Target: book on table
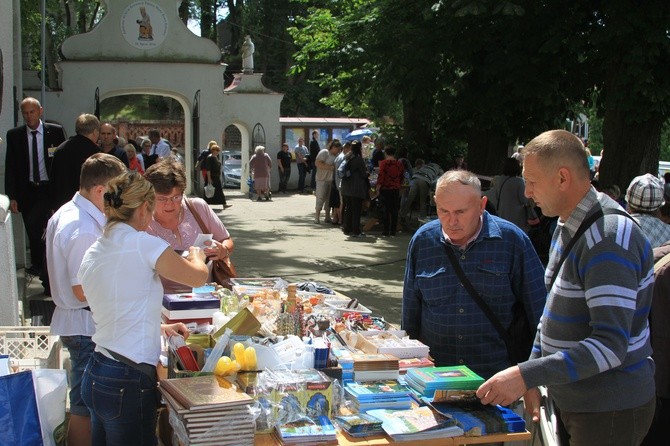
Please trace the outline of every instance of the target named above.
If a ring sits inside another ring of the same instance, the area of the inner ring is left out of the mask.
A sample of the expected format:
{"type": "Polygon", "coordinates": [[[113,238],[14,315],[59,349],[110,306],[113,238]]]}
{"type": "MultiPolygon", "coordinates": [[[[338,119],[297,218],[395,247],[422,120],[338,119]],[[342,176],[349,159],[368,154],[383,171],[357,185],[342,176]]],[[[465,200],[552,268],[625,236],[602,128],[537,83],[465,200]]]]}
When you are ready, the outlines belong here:
{"type": "Polygon", "coordinates": [[[463,429],[457,426],[455,421],[451,418],[440,414],[429,407],[426,406],[407,410],[394,410],[380,409],[369,411],[368,414],[381,420],[383,430],[395,441],[415,441],[448,437],[463,435],[463,429]]]}
{"type": "Polygon", "coordinates": [[[251,404],[254,400],[248,395],[239,391],[230,383],[224,379],[211,375],[202,376],[161,380],[159,385],[186,409],[193,411],[228,407],[251,404]]]}
{"type": "Polygon", "coordinates": [[[439,389],[470,390],[476,390],[480,385],[484,383],[484,379],[465,366],[448,366],[444,367],[433,367],[410,369],[405,375],[405,383],[416,390],[426,397],[432,397],[435,391],[439,389]]]}
{"type": "Polygon", "coordinates": [[[360,401],[378,401],[386,399],[399,399],[409,398],[411,391],[408,387],[400,383],[396,380],[381,380],[377,381],[355,382],[346,384],[345,389],[350,395],[360,401]]]}
{"type": "Polygon", "coordinates": [[[276,425],[276,433],[282,443],[287,445],[300,444],[316,445],[317,444],[337,444],[336,431],[330,419],[326,416],[320,416],[313,418],[303,417],[293,421],[276,425]]]}
{"type": "Polygon", "coordinates": [[[479,400],[475,401],[457,401],[441,402],[435,401],[429,398],[423,398],[423,402],[445,416],[452,417],[468,436],[476,436],[503,433],[511,433],[524,432],[526,427],[524,418],[517,414],[513,410],[501,406],[483,405],[479,400]]]}
{"type": "Polygon", "coordinates": [[[181,293],[179,294],[165,294],[163,297],[162,306],[168,310],[172,311],[177,310],[215,309],[216,312],[220,307],[220,301],[216,296],[211,293],[202,294],[192,293],[181,293]]]}
{"type": "Polygon", "coordinates": [[[365,413],[359,413],[355,414],[335,416],[335,421],[348,433],[352,435],[362,433],[366,433],[370,435],[383,432],[382,425],[382,421],[377,418],[365,413]]]}

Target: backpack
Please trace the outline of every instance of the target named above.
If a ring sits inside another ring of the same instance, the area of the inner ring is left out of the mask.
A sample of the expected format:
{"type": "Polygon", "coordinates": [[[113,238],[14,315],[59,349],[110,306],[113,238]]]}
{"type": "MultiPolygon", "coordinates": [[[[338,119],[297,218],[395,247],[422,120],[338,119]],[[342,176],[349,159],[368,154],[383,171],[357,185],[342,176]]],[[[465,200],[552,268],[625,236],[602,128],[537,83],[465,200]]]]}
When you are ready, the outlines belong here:
{"type": "Polygon", "coordinates": [[[337,178],[341,179],[348,178],[351,176],[351,172],[348,161],[346,158],[340,165],[338,168],[337,173],[337,178]]]}

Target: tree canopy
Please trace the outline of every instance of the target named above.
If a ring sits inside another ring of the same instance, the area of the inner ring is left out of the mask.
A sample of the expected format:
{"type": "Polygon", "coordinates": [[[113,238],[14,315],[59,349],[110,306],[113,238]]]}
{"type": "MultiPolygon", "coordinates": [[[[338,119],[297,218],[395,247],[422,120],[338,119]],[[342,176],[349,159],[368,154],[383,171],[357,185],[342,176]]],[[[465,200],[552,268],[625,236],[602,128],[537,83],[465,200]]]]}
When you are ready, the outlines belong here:
{"type": "MultiPolygon", "coordinates": [[[[545,129],[564,127],[566,119],[584,112],[592,121],[592,143],[597,150],[605,147],[601,173],[602,183],[626,185],[632,177],[646,171],[655,172],[663,142],[670,142],[670,3],[666,0],[635,2],[620,0],[581,2],[555,0],[337,0],[182,0],[179,10],[181,18],[201,21],[202,35],[217,41],[217,16],[223,9],[223,26],[230,34],[230,46],[224,54],[232,72],[242,63],[237,52],[245,34],[250,34],[256,46],[256,71],[263,73],[266,85],[285,94],[282,115],[365,116],[373,119],[389,139],[409,149],[411,158],[424,157],[444,164],[457,152],[467,151],[469,167],[481,174],[497,174],[512,144],[527,141],[545,129]]],[[[69,35],[89,30],[104,12],[105,3],[98,0],[47,0],[48,83],[56,86],[54,66],[59,43],[69,35]]],[[[22,2],[23,39],[34,51],[39,48],[39,2],[22,2]]],[[[39,68],[39,58],[32,57],[32,68],[39,68]]]]}

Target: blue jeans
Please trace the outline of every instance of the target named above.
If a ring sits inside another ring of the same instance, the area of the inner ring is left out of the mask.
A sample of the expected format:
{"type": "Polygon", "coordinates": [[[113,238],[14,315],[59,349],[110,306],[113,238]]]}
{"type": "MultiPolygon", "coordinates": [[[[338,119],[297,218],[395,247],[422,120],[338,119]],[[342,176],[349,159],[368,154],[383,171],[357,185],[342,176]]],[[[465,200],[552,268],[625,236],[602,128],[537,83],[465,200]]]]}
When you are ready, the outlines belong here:
{"type": "Polygon", "coordinates": [[[298,191],[303,192],[305,187],[306,169],[306,165],[303,163],[297,163],[298,173],[299,178],[298,181],[298,191]]]}
{"type": "Polygon", "coordinates": [[[81,384],[86,365],[94,352],[95,345],[90,336],[85,336],[77,335],[75,336],[60,336],[61,343],[68,349],[71,362],[71,368],[69,376],[70,384],[70,413],[74,415],[85,416],[89,416],[89,411],[82,398],[81,391],[81,384]]]}
{"type": "Polygon", "coordinates": [[[127,365],[109,358],[99,352],[95,352],[87,365],[82,382],[82,396],[91,413],[92,435],[92,444],[96,445],[143,446],[148,445],[153,446],[157,445],[156,432],[158,397],[157,382],[141,372],[127,365]]]}

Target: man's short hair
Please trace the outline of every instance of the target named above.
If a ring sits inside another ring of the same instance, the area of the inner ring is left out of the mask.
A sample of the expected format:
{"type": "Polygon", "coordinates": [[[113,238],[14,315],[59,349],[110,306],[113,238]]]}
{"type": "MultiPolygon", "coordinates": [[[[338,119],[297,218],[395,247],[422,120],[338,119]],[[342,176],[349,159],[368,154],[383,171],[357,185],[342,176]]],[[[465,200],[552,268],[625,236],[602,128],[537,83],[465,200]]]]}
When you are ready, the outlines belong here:
{"type": "Polygon", "coordinates": [[[577,172],[582,174],[585,179],[590,179],[590,172],[587,155],[582,142],[579,137],[565,130],[551,130],[543,133],[532,139],[521,151],[522,156],[537,155],[545,165],[550,165],[556,168],[564,167],[566,164],[577,172]]]}
{"type": "Polygon", "coordinates": [[[151,129],[150,131],[149,129],[148,135],[150,138],[153,137],[160,138],[160,131],[157,129],[151,129]]]}
{"type": "Polygon", "coordinates": [[[77,118],[75,122],[75,128],[76,134],[81,135],[91,135],[94,131],[99,130],[100,126],[100,122],[96,116],[88,113],[84,113],[77,118]]]}
{"type": "Polygon", "coordinates": [[[436,193],[442,189],[446,189],[450,184],[459,183],[471,187],[476,191],[481,194],[481,182],[475,174],[466,170],[449,170],[442,175],[437,181],[436,188],[436,193]]]}
{"type": "Polygon", "coordinates": [[[89,190],[96,186],[102,185],[106,185],[108,181],[115,177],[120,175],[127,170],[125,165],[115,156],[103,153],[96,153],[87,158],[82,166],[80,176],[80,189],[89,190]]]}

